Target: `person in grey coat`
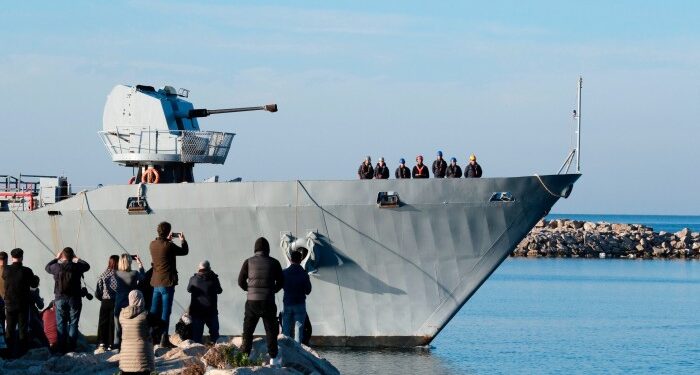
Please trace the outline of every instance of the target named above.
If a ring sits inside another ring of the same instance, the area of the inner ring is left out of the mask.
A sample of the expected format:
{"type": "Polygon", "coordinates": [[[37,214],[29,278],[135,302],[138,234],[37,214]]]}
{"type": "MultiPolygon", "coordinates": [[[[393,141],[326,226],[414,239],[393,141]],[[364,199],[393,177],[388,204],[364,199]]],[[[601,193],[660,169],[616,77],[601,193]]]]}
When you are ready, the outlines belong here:
{"type": "Polygon", "coordinates": [[[131,266],[132,262],[132,256],[125,253],[120,256],[117,270],[114,274],[117,286],[116,290],[114,315],[115,321],[116,332],[114,340],[114,347],[119,348],[121,343],[122,333],[122,329],[119,317],[123,308],[129,305],[128,297],[130,292],[138,288],[138,283],[143,281],[145,274],[142,262],[138,254],[133,257],[137,262],[138,266],[138,271],[132,270],[131,266]]]}

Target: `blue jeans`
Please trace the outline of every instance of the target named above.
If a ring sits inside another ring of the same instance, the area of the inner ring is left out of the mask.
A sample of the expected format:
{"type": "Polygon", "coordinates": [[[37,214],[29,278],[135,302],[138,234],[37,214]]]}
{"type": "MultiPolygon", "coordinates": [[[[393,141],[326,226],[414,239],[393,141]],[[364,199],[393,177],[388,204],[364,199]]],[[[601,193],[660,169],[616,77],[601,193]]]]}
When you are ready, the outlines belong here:
{"type": "Polygon", "coordinates": [[[78,337],[78,324],[82,308],[82,302],[81,297],[62,297],[54,301],[56,312],[56,318],[58,342],[59,348],[62,348],[62,350],[71,351],[75,350],[78,337]]]}
{"type": "Polygon", "coordinates": [[[219,336],[219,324],[218,315],[214,314],[209,315],[211,316],[201,317],[191,317],[192,321],[191,325],[192,329],[192,340],[198,343],[202,343],[202,339],[205,323],[208,328],[211,343],[215,343],[219,336]]]}
{"type": "Polygon", "coordinates": [[[164,326],[163,328],[164,332],[166,335],[169,329],[169,321],[174,299],[174,287],[154,287],[152,302],[150,310],[151,315],[158,316],[159,310],[161,320],[164,326]]]}
{"type": "Polygon", "coordinates": [[[293,337],[297,343],[301,343],[303,339],[304,328],[304,324],[306,317],[306,311],[305,304],[297,304],[295,305],[284,305],[283,308],[282,328],[283,334],[289,337],[293,337]]]}

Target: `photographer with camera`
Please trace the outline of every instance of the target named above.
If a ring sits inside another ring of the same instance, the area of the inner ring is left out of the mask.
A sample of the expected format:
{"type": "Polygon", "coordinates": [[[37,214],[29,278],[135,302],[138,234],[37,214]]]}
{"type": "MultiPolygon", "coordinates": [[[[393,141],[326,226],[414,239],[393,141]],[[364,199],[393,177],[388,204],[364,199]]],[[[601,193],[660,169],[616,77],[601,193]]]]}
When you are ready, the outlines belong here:
{"type": "Polygon", "coordinates": [[[57,254],[56,258],[49,262],[45,268],[48,273],[54,275],[55,285],[54,290],[55,298],[56,318],[58,338],[58,350],[64,353],[75,350],[78,337],[78,324],[82,307],[82,296],[92,300],[92,295],[90,295],[85,287],[81,287],[81,282],[84,273],[90,269],[90,265],[86,262],[76,256],[74,251],[71,247],[66,247],[57,254]]]}
{"type": "Polygon", "coordinates": [[[171,225],[167,222],[161,222],[157,227],[157,238],[151,242],[149,248],[153,264],[153,272],[151,280],[151,284],[154,288],[150,313],[153,319],[156,320],[154,330],[154,343],[163,346],[173,347],[170,342],[168,333],[170,316],[174,299],[175,287],[178,283],[178,278],[176,261],[176,257],[188,255],[189,251],[188,244],[183,233],[179,233],[171,232],[171,225]],[[176,236],[180,239],[181,246],[178,246],[172,242],[172,238],[176,236]]]}

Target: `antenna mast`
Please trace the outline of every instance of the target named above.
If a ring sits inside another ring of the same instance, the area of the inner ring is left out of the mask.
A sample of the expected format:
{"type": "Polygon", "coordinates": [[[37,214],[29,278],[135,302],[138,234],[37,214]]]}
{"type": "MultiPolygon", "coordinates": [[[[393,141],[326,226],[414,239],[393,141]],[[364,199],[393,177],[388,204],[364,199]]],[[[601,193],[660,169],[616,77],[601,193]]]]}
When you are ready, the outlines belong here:
{"type": "Polygon", "coordinates": [[[575,156],[576,168],[576,173],[580,174],[580,161],[581,119],[581,100],[582,82],[582,78],[580,75],[577,85],[577,108],[573,112],[573,117],[576,121],[576,127],[575,131],[576,137],[576,144],[567,157],[559,170],[558,174],[561,174],[562,172],[567,173],[571,167],[574,161],[575,156]]]}
{"type": "Polygon", "coordinates": [[[580,174],[580,158],[581,154],[580,152],[581,130],[581,101],[582,81],[582,77],[580,76],[578,81],[577,94],[577,109],[575,117],[577,121],[576,132],[577,139],[576,146],[576,172],[580,174]]]}

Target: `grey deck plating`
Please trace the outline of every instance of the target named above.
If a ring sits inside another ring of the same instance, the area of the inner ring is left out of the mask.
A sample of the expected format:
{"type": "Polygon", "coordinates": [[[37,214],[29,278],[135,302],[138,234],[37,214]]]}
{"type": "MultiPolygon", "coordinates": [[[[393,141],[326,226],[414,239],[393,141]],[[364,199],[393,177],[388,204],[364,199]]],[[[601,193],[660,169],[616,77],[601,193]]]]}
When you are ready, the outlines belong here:
{"type": "MultiPolygon", "coordinates": [[[[25,251],[25,264],[42,277],[41,291],[44,297],[51,297],[54,282],[42,269],[60,248],[70,246],[93,267],[86,276],[89,287],[93,287],[110,254],[138,253],[149,262],[148,243],[154,238],[156,223],[166,220],[173,224],[173,230],[185,232],[191,249],[190,255],[177,259],[181,285],[177,288],[172,324],[190,301],[185,287],[198,262],[207,258],[221,278],[224,292],[218,301],[222,334],[237,335],[241,333],[245,295],[235,283],[242,260],[251,256],[254,239],[264,235],[272,245],[272,256],[287,264],[281,249],[275,245],[284,231],[303,238],[310,230],[319,232],[321,245],[316,247],[320,268],[312,277],[313,291],[307,302],[317,344],[326,345],[361,346],[411,346],[428,344],[559,198],[547,192],[535,176],[510,178],[402,180],[207,183],[147,185],[146,194],[152,213],[147,215],[128,215],[125,206],[128,197],[137,195],[135,185],[104,187],[31,212],[0,212],[0,248],[6,250],[21,246],[25,251]],[[396,191],[404,204],[398,208],[377,208],[376,199],[379,191],[396,191]],[[508,191],[516,198],[514,202],[489,202],[492,193],[508,191]]],[[[80,329],[87,335],[96,333],[99,302],[85,300],[80,329]]],[[[542,176],[548,190],[558,193],[576,181],[580,174],[542,176]]]]}

